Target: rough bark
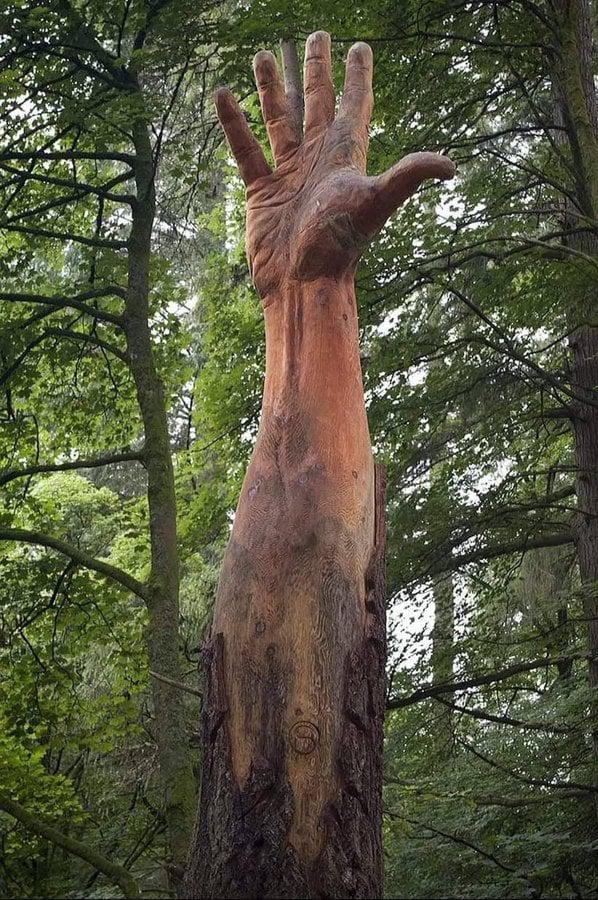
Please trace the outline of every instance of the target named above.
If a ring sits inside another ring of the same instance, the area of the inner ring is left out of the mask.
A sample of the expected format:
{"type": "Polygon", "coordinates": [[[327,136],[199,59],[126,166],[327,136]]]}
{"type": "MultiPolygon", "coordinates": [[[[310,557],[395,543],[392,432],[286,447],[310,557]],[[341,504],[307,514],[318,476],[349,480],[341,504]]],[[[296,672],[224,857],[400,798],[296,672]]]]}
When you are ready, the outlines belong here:
{"type": "Polygon", "coordinates": [[[247,252],[253,281],[263,301],[266,330],[266,376],[259,434],[243,487],[221,575],[205,662],[207,679],[202,790],[187,877],[187,896],[194,898],[380,897],[382,892],[381,781],[385,646],[384,609],[384,490],[381,472],[375,477],[361,375],[354,273],[360,253],[391,212],[427,177],[452,177],[453,163],[435,154],[413,154],[376,179],[365,174],[372,91],[372,53],[368,46],[358,43],[349,52],[343,96],[335,116],[329,36],[320,31],[307,40],[305,59],[305,131],[298,115],[296,66],[287,51],[287,94],[273,55],[262,51],[255,59],[256,82],[277,169],[271,170],[238,105],[226,89],[216,95],[217,111],[247,187],[247,252]]]}
{"type": "MultiPolygon", "coordinates": [[[[573,331],[569,343],[571,354],[571,383],[576,399],[572,405],[572,420],[575,443],[577,512],[573,530],[584,596],[584,614],[587,621],[589,650],[592,658],[589,664],[589,680],[592,693],[592,715],[593,785],[598,788],[598,398],[598,329],[595,325],[598,296],[598,281],[593,271],[584,296],[572,298],[569,316],[573,331]]],[[[564,209],[564,221],[575,227],[583,217],[595,225],[598,220],[598,101],[594,80],[595,63],[594,14],[589,0],[557,0],[558,63],[553,76],[559,116],[564,125],[575,172],[576,210],[569,202],[564,209]]],[[[598,263],[598,238],[594,232],[571,234],[566,243],[598,263]]],[[[598,794],[594,804],[598,818],[598,794]]]]}
{"type": "MultiPolygon", "coordinates": [[[[263,641],[256,647],[245,641],[242,651],[234,636],[215,631],[206,652],[208,690],[204,725],[203,810],[194,839],[188,886],[191,897],[380,897],[382,884],[381,802],[385,659],[384,522],[384,474],[377,469],[378,531],[370,562],[358,585],[348,583],[334,561],[328,524],[325,544],[317,540],[309,555],[319,575],[311,574],[305,597],[314,651],[320,646],[320,658],[302,662],[321,689],[306,702],[298,699],[307,673],[297,658],[291,667],[288,656],[293,653],[293,616],[278,608],[276,626],[248,613],[248,619],[263,641]],[[356,634],[342,614],[342,605],[354,606],[352,613],[364,621],[356,634]],[[341,623],[316,621],[331,610],[340,614],[341,623]],[[338,644],[328,642],[327,627],[335,629],[338,644]],[[232,661],[239,652],[237,672],[232,661]],[[325,671],[331,661],[339,668],[325,671]],[[241,720],[248,724],[243,736],[241,720]],[[238,703],[237,724],[233,708],[238,703]],[[244,779],[238,769],[245,764],[244,779]]],[[[301,569],[308,560],[301,551],[295,557],[301,569]]]]}
{"type": "MultiPolygon", "coordinates": [[[[569,309],[571,386],[575,399],[571,409],[576,467],[577,512],[572,526],[583,592],[584,616],[587,622],[588,648],[590,652],[589,667],[592,769],[594,817],[598,821],[598,667],[598,601],[596,593],[598,582],[598,410],[595,405],[598,399],[598,329],[593,327],[598,289],[595,273],[591,272],[585,297],[572,295],[569,309]]],[[[558,142],[567,146],[573,164],[574,193],[562,201],[563,226],[574,229],[581,224],[595,224],[598,217],[598,105],[593,75],[595,47],[592,32],[594,18],[589,0],[559,0],[555,5],[555,20],[558,50],[552,74],[555,103],[555,121],[564,129],[555,135],[558,142]]],[[[584,234],[573,232],[566,241],[574,250],[598,262],[598,242],[595,230],[584,234]]]]}
{"type": "MultiPolygon", "coordinates": [[[[151,568],[146,590],[148,614],[147,643],[150,669],[175,682],[182,682],[179,654],[179,563],[176,529],[176,501],[167,416],[163,385],[155,366],[149,319],[149,279],[151,240],[155,208],[153,163],[150,142],[146,124],[139,121],[134,125],[136,198],[129,242],[128,288],[125,309],[125,329],[131,366],[144,427],[144,460],[147,471],[149,516],[151,543],[151,568]]],[[[190,759],[181,692],[166,681],[152,678],[152,690],[160,777],[164,795],[164,812],[167,828],[171,867],[168,872],[172,886],[177,890],[184,869],[193,819],[195,788],[190,759]]]]}

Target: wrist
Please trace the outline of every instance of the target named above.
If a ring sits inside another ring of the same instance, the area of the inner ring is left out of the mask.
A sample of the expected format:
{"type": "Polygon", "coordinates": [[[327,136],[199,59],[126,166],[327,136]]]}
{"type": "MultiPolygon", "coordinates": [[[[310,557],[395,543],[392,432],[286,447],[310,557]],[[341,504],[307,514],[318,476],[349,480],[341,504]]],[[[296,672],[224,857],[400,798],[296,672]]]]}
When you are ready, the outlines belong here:
{"type": "Polygon", "coordinates": [[[345,272],[338,277],[320,275],[312,278],[297,277],[288,272],[264,293],[259,291],[264,311],[278,303],[282,304],[297,297],[303,297],[307,303],[309,298],[320,297],[320,302],[325,296],[328,302],[333,302],[338,298],[355,297],[354,270],[345,272]]]}

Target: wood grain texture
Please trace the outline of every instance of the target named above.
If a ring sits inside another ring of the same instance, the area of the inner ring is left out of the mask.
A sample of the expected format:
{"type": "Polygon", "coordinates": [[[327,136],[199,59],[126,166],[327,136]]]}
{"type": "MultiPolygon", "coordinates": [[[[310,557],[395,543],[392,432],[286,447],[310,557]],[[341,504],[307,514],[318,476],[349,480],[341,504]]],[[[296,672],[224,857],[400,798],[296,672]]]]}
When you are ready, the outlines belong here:
{"type": "MultiPolygon", "coordinates": [[[[301,678],[301,654],[285,669],[284,615],[278,625],[278,635],[258,648],[246,630],[241,643],[229,634],[215,630],[204,654],[207,683],[201,801],[187,875],[187,896],[206,898],[295,898],[330,897],[379,898],[382,890],[382,751],[385,696],[385,479],[383,467],[376,467],[373,505],[375,512],[370,555],[360,580],[364,590],[358,595],[338,571],[322,566],[320,586],[322,602],[335,597],[338,605],[359,601],[360,626],[347,634],[347,640],[337,648],[332,641],[322,654],[320,665],[310,663],[316,685],[307,682],[307,704],[293,705],[307,681],[301,678]],[[252,680],[245,678],[248,656],[254,661],[252,680]],[[238,772],[239,758],[247,767],[243,778],[238,772]]],[[[315,622],[315,635],[337,627],[335,623],[315,622]]],[[[315,654],[321,653],[319,637],[312,646],[315,654]]],[[[298,645],[289,632],[291,649],[298,645]]],[[[325,619],[329,608],[324,607],[320,619],[325,619]]]]}
{"type": "Polygon", "coordinates": [[[263,301],[266,332],[266,372],[261,420],[254,452],[246,474],[221,575],[205,662],[207,684],[202,792],[187,875],[188,897],[331,897],[376,898],[382,891],[381,783],[385,647],[384,564],[384,476],[374,468],[362,385],[354,275],[360,253],[388,216],[427,176],[451,177],[454,165],[437,154],[413,154],[376,179],[365,174],[372,92],[372,52],[366,44],[356,44],[348,53],[344,93],[335,118],[328,34],[317,32],[306,41],[306,128],[302,135],[295,96],[287,96],[273,54],[260,52],[253,62],[262,108],[277,168],[271,171],[233,96],[223,88],[215,96],[220,119],[247,186],[247,255],[254,284],[263,301]]]}

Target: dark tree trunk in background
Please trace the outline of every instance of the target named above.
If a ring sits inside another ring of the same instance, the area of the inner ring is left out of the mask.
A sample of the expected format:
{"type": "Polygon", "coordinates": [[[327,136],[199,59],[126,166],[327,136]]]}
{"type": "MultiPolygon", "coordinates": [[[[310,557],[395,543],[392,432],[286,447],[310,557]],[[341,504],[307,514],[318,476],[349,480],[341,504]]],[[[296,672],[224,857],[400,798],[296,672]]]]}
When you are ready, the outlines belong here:
{"type": "MultiPolygon", "coordinates": [[[[136,199],[129,242],[129,267],[125,317],[125,328],[131,368],[144,427],[144,460],[148,481],[147,490],[151,544],[151,567],[148,582],[148,625],[146,638],[150,669],[178,683],[182,681],[179,654],[179,564],[176,524],[176,500],[164,387],[155,366],[152,337],[149,322],[149,298],[151,239],[155,210],[153,158],[147,124],[138,122],[134,124],[136,199]]],[[[169,856],[169,880],[173,889],[179,892],[186,861],[193,820],[195,789],[181,691],[166,682],[153,678],[154,731],[157,746],[160,780],[163,792],[169,856]]]]}
{"type": "MultiPolygon", "coordinates": [[[[594,77],[596,63],[594,34],[595,14],[590,0],[559,0],[556,4],[558,36],[558,61],[554,75],[559,119],[564,125],[574,165],[576,204],[568,203],[564,212],[565,221],[572,228],[578,228],[580,223],[592,223],[593,231],[569,235],[566,243],[573,250],[589,258],[589,277],[585,297],[574,296],[570,313],[571,326],[575,329],[570,338],[571,362],[571,386],[576,396],[572,410],[577,475],[576,486],[578,508],[574,530],[580,574],[584,592],[584,612],[587,622],[589,652],[597,657],[589,662],[589,680],[592,691],[594,787],[598,789],[598,329],[596,325],[598,305],[598,281],[595,270],[598,260],[598,237],[595,230],[598,217],[598,105],[594,77]]],[[[598,818],[598,794],[594,795],[598,818]]]]}
{"type": "MultiPolygon", "coordinates": [[[[587,621],[589,652],[596,657],[589,662],[589,680],[592,693],[592,715],[593,785],[598,791],[598,407],[580,400],[576,402],[577,415],[573,420],[575,439],[575,452],[577,472],[576,484],[578,507],[574,529],[578,560],[583,589],[584,615],[587,621]]],[[[573,335],[570,342],[572,358],[571,384],[578,396],[592,398],[592,404],[596,403],[598,398],[598,328],[582,325],[573,335]]],[[[598,820],[598,793],[595,797],[596,813],[598,820]]],[[[598,308],[598,291],[595,302],[598,308]]]]}

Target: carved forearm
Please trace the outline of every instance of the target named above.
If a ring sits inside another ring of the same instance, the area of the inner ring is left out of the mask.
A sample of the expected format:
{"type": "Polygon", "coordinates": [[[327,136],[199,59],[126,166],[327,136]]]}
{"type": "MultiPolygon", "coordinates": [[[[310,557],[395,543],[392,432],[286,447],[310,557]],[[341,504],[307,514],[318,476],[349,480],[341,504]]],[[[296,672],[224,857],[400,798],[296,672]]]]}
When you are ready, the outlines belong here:
{"type": "Polygon", "coordinates": [[[280,518],[296,542],[307,541],[322,519],[332,515],[352,531],[363,555],[369,553],[371,523],[363,510],[370,510],[373,485],[373,461],[363,391],[359,352],[356,302],[352,277],[339,282],[332,279],[286,282],[266,308],[267,361],[262,416],[255,450],[244,483],[235,521],[234,536],[246,546],[262,541],[262,528],[272,536],[272,522],[280,518]]]}
{"type": "Polygon", "coordinates": [[[369,437],[364,401],[359,351],[357,309],[352,275],[340,281],[330,278],[321,278],[306,282],[290,280],[286,281],[265,309],[267,354],[263,407],[263,424],[295,416],[302,420],[303,439],[309,452],[321,457],[320,461],[335,468],[355,468],[370,454],[369,437]]]}

